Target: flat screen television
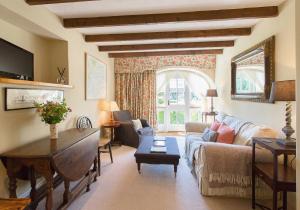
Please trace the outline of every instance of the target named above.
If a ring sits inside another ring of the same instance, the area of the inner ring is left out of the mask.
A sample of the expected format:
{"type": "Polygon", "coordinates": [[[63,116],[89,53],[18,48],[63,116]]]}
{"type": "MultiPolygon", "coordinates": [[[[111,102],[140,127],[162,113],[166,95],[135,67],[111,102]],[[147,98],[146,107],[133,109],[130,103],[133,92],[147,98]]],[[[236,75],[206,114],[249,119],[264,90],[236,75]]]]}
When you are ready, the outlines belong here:
{"type": "Polygon", "coordinates": [[[17,46],[0,38],[0,77],[1,77],[24,80],[29,80],[33,81],[34,79],[34,54],[17,46]]]}

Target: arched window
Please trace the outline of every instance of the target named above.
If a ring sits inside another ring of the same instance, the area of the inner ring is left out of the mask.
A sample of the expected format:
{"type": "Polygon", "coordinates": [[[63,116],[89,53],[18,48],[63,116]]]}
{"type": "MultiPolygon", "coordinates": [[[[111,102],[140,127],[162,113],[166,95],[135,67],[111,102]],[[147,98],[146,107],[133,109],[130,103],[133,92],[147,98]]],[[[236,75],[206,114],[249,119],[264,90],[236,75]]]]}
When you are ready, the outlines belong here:
{"type": "Polygon", "coordinates": [[[161,70],[157,72],[157,84],[156,82],[157,90],[157,129],[162,130],[175,131],[184,130],[184,126],[185,122],[196,122],[201,121],[201,112],[206,109],[206,100],[205,96],[207,89],[214,87],[213,81],[205,74],[199,71],[189,68],[175,67],[161,70]]]}

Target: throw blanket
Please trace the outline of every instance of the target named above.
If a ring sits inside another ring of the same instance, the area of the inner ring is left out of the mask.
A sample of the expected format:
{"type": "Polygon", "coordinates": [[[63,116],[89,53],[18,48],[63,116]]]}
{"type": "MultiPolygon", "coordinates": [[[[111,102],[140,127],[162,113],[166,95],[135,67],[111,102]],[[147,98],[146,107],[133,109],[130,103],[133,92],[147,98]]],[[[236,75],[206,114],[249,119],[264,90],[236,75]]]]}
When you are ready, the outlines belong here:
{"type": "Polygon", "coordinates": [[[251,170],[252,154],[251,147],[242,146],[234,145],[221,144],[209,143],[205,143],[203,152],[205,153],[204,155],[206,164],[207,170],[204,171],[207,173],[202,175],[209,178],[209,187],[222,187],[226,186],[237,185],[243,187],[247,187],[251,185],[251,170]]]}
{"type": "Polygon", "coordinates": [[[201,134],[199,135],[190,135],[188,136],[190,137],[186,138],[185,147],[185,153],[188,165],[192,169],[194,157],[195,152],[200,146],[202,142],[203,142],[201,136],[203,135],[201,134]]]}

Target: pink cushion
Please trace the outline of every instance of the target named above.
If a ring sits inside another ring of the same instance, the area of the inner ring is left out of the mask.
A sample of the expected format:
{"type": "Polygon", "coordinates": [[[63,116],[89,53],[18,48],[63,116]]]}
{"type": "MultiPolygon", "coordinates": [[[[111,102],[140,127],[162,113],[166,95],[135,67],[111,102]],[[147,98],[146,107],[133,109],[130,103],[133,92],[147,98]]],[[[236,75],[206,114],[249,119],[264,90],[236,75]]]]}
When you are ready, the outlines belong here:
{"type": "Polygon", "coordinates": [[[218,129],[217,131],[218,133],[217,142],[222,143],[232,144],[234,140],[235,134],[234,130],[225,124],[223,122],[218,129]]]}
{"type": "Polygon", "coordinates": [[[221,124],[220,122],[216,121],[214,121],[211,126],[210,129],[211,130],[217,132],[221,124]]]}

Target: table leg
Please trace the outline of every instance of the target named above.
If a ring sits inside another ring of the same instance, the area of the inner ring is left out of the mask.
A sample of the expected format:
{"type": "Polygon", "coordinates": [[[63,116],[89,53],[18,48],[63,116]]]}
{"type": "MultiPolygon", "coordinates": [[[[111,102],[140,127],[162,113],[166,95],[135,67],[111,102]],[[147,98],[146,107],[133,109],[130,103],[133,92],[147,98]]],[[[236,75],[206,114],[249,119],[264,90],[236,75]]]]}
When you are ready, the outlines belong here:
{"type": "Polygon", "coordinates": [[[283,191],[283,208],[282,206],[283,210],[287,210],[287,191],[283,191]]]}
{"type": "MultiPolygon", "coordinates": [[[[97,170],[97,163],[98,165],[97,160],[98,159],[97,156],[94,160],[94,162],[93,171],[97,173],[98,168],[97,170]]],[[[92,181],[96,182],[97,180],[97,176],[98,175],[94,176],[94,180],[92,181]]]]}
{"type": "Polygon", "coordinates": [[[177,173],[177,169],[178,165],[176,164],[174,164],[174,169],[175,177],[176,179],[177,173]]]}
{"type": "Polygon", "coordinates": [[[277,195],[278,193],[277,188],[278,172],[278,158],[276,154],[274,154],[273,161],[274,161],[273,168],[273,210],[277,210],[278,209],[277,200],[277,195]]]}
{"type": "Polygon", "coordinates": [[[17,198],[16,190],[17,188],[17,183],[16,174],[17,172],[20,168],[19,164],[17,162],[10,159],[7,159],[7,173],[9,180],[9,197],[12,198],[17,198]]]}
{"type": "Polygon", "coordinates": [[[89,170],[88,174],[87,172],[88,180],[87,187],[86,188],[86,192],[89,192],[90,191],[91,179],[91,171],[89,170]]]}
{"type": "Polygon", "coordinates": [[[52,210],[53,200],[53,175],[51,174],[47,174],[49,175],[45,176],[47,189],[46,205],[46,210],[52,210]]]}
{"type": "Polygon", "coordinates": [[[67,204],[69,201],[69,196],[70,190],[69,192],[70,185],[70,181],[69,181],[65,179],[64,181],[64,185],[65,189],[63,196],[63,204],[67,204]]]}
{"type": "Polygon", "coordinates": [[[31,188],[30,197],[33,204],[33,209],[37,209],[36,208],[38,204],[38,202],[34,202],[37,200],[36,183],[36,180],[35,171],[33,167],[30,167],[30,178],[31,188]]]}
{"type": "Polygon", "coordinates": [[[114,132],[113,134],[114,130],[112,126],[110,129],[111,129],[111,142],[113,142],[114,132]]]}
{"type": "Polygon", "coordinates": [[[256,177],[255,170],[255,143],[253,143],[252,148],[252,209],[255,209],[255,195],[256,197],[255,192],[255,184],[256,182],[255,177],[256,179],[255,175],[256,177]]]}
{"type": "Polygon", "coordinates": [[[15,176],[9,176],[9,197],[12,198],[17,198],[16,190],[17,188],[17,181],[15,176]]]}
{"type": "Polygon", "coordinates": [[[138,173],[141,174],[141,163],[137,163],[138,173]]]}

